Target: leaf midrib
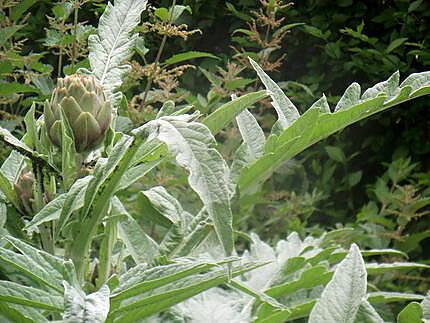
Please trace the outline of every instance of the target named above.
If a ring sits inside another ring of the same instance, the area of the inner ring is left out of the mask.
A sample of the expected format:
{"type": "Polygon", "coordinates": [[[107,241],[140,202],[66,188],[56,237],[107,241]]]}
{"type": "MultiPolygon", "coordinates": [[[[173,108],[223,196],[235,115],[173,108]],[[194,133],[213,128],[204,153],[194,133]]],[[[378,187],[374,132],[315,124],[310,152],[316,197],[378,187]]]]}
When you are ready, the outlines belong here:
{"type": "MultiPolygon", "coordinates": [[[[111,49],[108,54],[108,56],[102,75],[101,80],[100,80],[102,84],[104,84],[104,80],[107,74],[108,69],[110,66],[110,62],[114,52],[116,48],[116,46],[122,32],[124,24],[124,22],[127,18],[127,15],[125,15],[123,19],[121,21],[120,27],[118,32],[114,38],[114,43],[111,49]]],[[[126,12],[129,12],[131,7],[134,2],[133,0],[129,5],[126,12]]],[[[101,43],[101,39],[99,37],[99,39],[101,43]]]]}

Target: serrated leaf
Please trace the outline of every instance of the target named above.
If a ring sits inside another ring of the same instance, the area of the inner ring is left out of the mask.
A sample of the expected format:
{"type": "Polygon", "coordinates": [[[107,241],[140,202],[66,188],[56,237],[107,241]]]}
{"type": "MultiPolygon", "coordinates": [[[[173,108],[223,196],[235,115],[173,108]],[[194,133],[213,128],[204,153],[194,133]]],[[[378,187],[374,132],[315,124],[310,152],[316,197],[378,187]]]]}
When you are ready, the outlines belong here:
{"type": "Polygon", "coordinates": [[[222,244],[227,255],[231,255],[233,248],[232,214],[230,206],[230,192],[231,184],[229,175],[230,171],[226,163],[217,150],[212,147],[216,142],[209,130],[205,125],[195,122],[189,122],[183,121],[183,116],[176,117],[166,117],[151,121],[136,131],[136,133],[146,131],[150,134],[148,140],[157,139],[166,144],[179,165],[184,168],[189,172],[188,180],[191,187],[199,196],[212,219],[219,239],[222,244]]]}
{"type": "Polygon", "coordinates": [[[363,259],[357,246],[353,244],[347,257],[337,266],[332,279],[325,288],[320,298],[313,308],[309,318],[309,323],[331,322],[342,323],[352,323],[354,322],[361,303],[364,299],[366,295],[367,277],[363,259]]]}
{"type": "Polygon", "coordinates": [[[213,230],[213,225],[209,218],[207,212],[203,209],[196,217],[195,216],[185,229],[181,228],[180,225],[174,225],[169,231],[163,239],[161,247],[163,248],[163,252],[167,253],[171,257],[186,256],[190,254],[194,248],[198,246],[203,241],[208,238],[208,237],[213,230]]]}
{"type": "Polygon", "coordinates": [[[91,68],[94,74],[99,80],[109,95],[111,97],[121,84],[123,75],[131,68],[123,62],[130,58],[133,51],[135,41],[138,35],[130,33],[137,26],[140,21],[141,13],[146,9],[147,0],[115,0],[114,5],[108,3],[104,12],[99,21],[98,31],[96,35],[90,35],[88,39],[89,53],[89,60],[91,68]]]}
{"type": "Polygon", "coordinates": [[[345,109],[349,108],[360,103],[361,93],[361,88],[359,84],[354,82],[348,87],[337,104],[334,111],[336,112],[345,109]]]}
{"type": "MultiPolygon", "coordinates": [[[[180,222],[183,218],[182,213],[183,215],[184,211],[178,200],[168,193],[164,187],[160,186],[156,186],[148,190],[140,192],[141,194],[145,196],[147,200],[151,205],[154,210],[159,213],[159,217],[165,218],[168,222],[168,226],[171,224],[176,224],[180,222]]],[[[160,219],[160,222],[165,222],[160,219]]]]}
{"type": "Polygon", "coordinates": [[[284,93],[280,87],[270,78],[256,62],[250,59],[250,63],[255,70],[268,91],[270,91],[270,95],[272,99],[272,104],[276,111],[278,115],[278,121],[282,129],[286,128],[297,119],[300,117],[299,113],[297,109],[294,105],[284,93]]]}
{"type": "MultiPolygon", "coordinates": [[[[370,95],[371,99],[361,98],[356,90],[348,101],[357,103],[355,105],[347,106],[342,103],[342,109],[334,113],[323,112],[319,109],[309,109],[299,118],[278,136],[274,137],[270,140],[272,149],[268,150],[260,159],[246,167],[241,173],[239,181],[239,185],[241,194],[247,194],[270,177],[272,173],[286,161],[290,159],[311,145],[351,124],[374,114],[392,107],[408,100],[421,96],[426,95],[430,93],[430,72],[424,72],[411,75],[405,79],[400,86],[395,89],[391,87],[396,83],[396,73],[393,75],[380,92],[374,92],[370,95]],[[390,93],[395,93],[390,97],[390,93]]],[[[346,99],[342,101],[346,103],[346,99]]]]}
{"type": "Polygon", "coordinates": [[[398,94],[398,89],[400,77],[400,73],[397,71],[391,75],[390,78],[385,81],[381,82],[378,83],[364,92],[361,98],[363,100],[368,100],[376,97],[382,93],[384,93],[388,96],[388,100],[398,94]]]}
{"type": "Polygon", "coordinates": [[[311,109],[317,109],[324,113],[329,113],[331,112],[329,104],[328,104],[326,96],[323,93],[323,96],[315,102],[314,102],[310,108],[311,109]]]}

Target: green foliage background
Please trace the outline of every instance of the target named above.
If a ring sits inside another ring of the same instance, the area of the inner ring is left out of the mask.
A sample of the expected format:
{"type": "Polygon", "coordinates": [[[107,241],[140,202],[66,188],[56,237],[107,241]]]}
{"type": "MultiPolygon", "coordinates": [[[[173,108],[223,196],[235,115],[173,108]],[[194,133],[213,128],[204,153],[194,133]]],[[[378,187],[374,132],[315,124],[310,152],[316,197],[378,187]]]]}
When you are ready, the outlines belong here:
{"type": "MultiPolygon", "coordinates": [[[[372,248],[396,247],[409,252],[411,258],[426,263],[430,257],[430,236],[426,222],[430,192],[430,132],[428,98],[425,97],[361,122],[309,149],[282,167],[257,195],[250,197],[259,201],[255,208],[249,209],[243,200],[235,220],[243,231],[255,231],[267,240],[277,241],[293,230],[303,235],[320,233],[325,229],[348,227],[354,229],[344,238],[345,242],[358,241],[372,248]]],[[[286,54],[277,70],[269,72],[273,78],[282,83],[287,94],[300,109],[307,107],[324,93],[331,104],[337,102],[346,85],[356,81],[366,88],[396,71],[406,74],[428,70],[430,63],[430,4],[425,1],[394,0],[390,1],[297,1],[293,6],[280,9],[281,25],[300,23],[282,39],[281,47],[273,54],[274,59],[286,54]]],[[[25,0],[20,2],[22,15],[11,6],[2,11],[2,22],[13,16],[20,27],[2,45],[0,72],[2,104],[0,125],[18,134],[22,134],[23,118],[34,99],[41,101],[48,97],[57,76],[71,73],[79,67],[88,67],[88,62],[79,57],[58,62],[58,47],[71,45],[73,29],[66,38],[48,24],[47,16],[55,16],[58,23],[62,20],[64,7],[50,1],[25,0]],[[17,97],[10,97],[16,90],[21,94],[17,97]],[[12,45],[26,39],[19,47],[12,45]],[[29,12],[27,20],[19,22],[29,12]]],[[[195,67],[179,77],[179,86],[170,95],[181,104],[198,102],[203,113],[210,112],[228,99],[228,95],[217,93],[202,71],[216,73],[218,67],[226,69],[236,53],[231,47],[245,47],[256,54],[260,48],[234,30],[247,28],[253,11],[258,11],[262,4],[256,0],[242,0],[230,2],[215,0],[184,0],[178,4],[190,7],[177,21],[188,25],[188,30],[200,29],[201,33],[190,35],[186,41],[180,37],[167,40],[161,61],[181,52],[199,51],[214,54],[221,59],[205,58],[190,60],[195,67]],[[179,100],[176,96],[180,90],[184,93],[179,100]]],[[[106,6],[103,0],[84,3],[78,12],[83,43],[106,6]]],[[[179,176],[171,166],[166,165],[151,181],[172,184],[175,192],[191,202],[195,197],[182,190],[186,182],[185,175],[179,176]]],[[[162,36],[147,32],[144,47],[151,49],[140,61],[155,61],[162,36]]],[[[132,120],[138,124],[153,118],[161,103],[151,100],[132,120]]],[[[127,82],[123,89],[129,99],[142,92],[149,82],[144,78],[127,82]]],[[[228,157],[238,143],[238,133],[225,131],[218,136],[227,148],[221,153],[228,157]]],[[[255,110],[263,125],[274,118],[273,112],[258,105],[255,110]]],[[[151,1],[155,8],[170,7],[171,1],[151,1]]],[[[427,280],[415,284],[416,289],[424,292],[429,288],[427,280]]],[[[254,77],[250,70],[240,72],[240,78],[254,77]]],[[[248,88],[244,86],[227,90],[227,94],[248,88]]],[[[140,183],[136,191],[151,184],[140,183]]],[[[120,114],[129,116],[126,106],[120,114]]],[[[2,146],[2,159],[8,155],[2,146]]],[[[1,37],[8,35],[3,27],[1,37]]],[[[130,197],[128,202],[132,205],[136,202],[130,197]]],[[[67,17],[67,24],[74,18],[67,17]]]]}

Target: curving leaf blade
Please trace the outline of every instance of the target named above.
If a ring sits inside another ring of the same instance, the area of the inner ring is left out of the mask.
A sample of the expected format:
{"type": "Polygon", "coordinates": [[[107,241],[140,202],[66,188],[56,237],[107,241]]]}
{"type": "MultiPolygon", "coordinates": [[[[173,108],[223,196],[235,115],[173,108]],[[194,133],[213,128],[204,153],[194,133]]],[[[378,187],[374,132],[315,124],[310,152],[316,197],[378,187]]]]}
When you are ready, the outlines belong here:
{"type": "Polygon", "coordinates": [[[137,26],[140,21],[141,13],[146,9],[147,0],[116,0],[113,6],[109,1],[99,21],[98,32],[96,35],[90,35],[88,39],[89,51],[89,60],[92,71],[104,87],[110,97],[118,88],[122,83],[122,76],[131,68],[123,62],[130,57],[138,35],[130,33],[137,26]]]}
{"type": "Polygon", "coordinates": [[[337,266],[332,279],[325,288],[320,298],[315,305],[309,317],[309,323],[333,322],[342,323],[353,323],[355,319],[360,306],[366,295],[367,281],[367,275],[363,259],[357,246],[353,244],[347,257],[337,266]]]}
{"type": "Polygon", "coordinates": [[[227,255],[231,255],[234,247],[232,221],[232,212],[230,206],[231,187],[230,176],[230,171],[225,161],[218,151],[212,147],[216,142],[209,129],[201,123],[183,121],[189,120],[192,116],[183,115],[176,117],[166,117],[151,121],[135,131],[138,133],[147,131],[150,134],[148,140],[157,139],[166,144],[169,150],[175,158],[177,163],[189,172],[188,180],[191,187],[199,196],[202,201],[214,224],[215,230],[219,239],[222,244],[227,255]]]}

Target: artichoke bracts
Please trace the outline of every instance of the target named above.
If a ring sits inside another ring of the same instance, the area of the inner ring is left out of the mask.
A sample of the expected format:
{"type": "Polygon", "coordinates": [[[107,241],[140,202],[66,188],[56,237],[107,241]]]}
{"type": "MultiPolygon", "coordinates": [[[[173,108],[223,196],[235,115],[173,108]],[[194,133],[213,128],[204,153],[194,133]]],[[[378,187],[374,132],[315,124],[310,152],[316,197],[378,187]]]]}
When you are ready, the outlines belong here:
{"type": "Polygon", "coordinates": [[[33,187],[35,180],[34,174],[30,171],[24,169],[21,173],[17,181],[14,185],[15,190],[18,196],[20,203],[25,211],[29,214],[33,213],[32,212],[33,192],[33,187]]]}
{"type": "Polygon", "coordinates": [[[111,122],[112,114],[111,104],[107,99],[102,87],[93,76],[79,75],[75,74],[64,78],[59,78],[51,98],[50,102],[46,101],[44,109],[44,116],[46,127],[50,140],[57,146],[61,147],[61,112],[60,107],[62,108],[70,126],[73,132],[75,147],[77,152],[87,152],[92,150],[98,146],[103,140],[111,122]]]}

